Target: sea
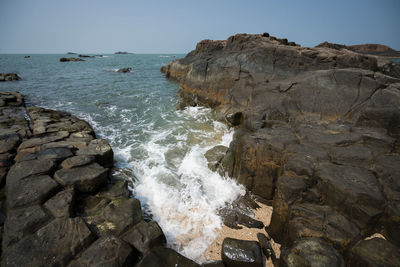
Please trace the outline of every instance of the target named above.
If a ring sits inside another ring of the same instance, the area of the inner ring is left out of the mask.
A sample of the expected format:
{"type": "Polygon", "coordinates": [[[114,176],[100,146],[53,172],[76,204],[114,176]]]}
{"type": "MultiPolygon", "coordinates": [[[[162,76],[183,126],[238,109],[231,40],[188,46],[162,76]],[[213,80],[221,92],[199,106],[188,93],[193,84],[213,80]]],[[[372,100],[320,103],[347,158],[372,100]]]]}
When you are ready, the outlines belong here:
{"type": "Polygon", "coordinates": [[[23,79],[15,82],[0,82],[0,91],[19,91],[25,96],[26,104],[39,106],[52,109],[66,111],[89,122],[95,130],[97,137],[106,139],[112,147],[115,155],[115,165],[119,171],[115,171],[114,175],[128,179],[134,197],[141,201],[143,211],[160,225],[167,238],[168,245],[189,258],[198,261],[201,255],[217,236],[217,231],[223,224],[217,210],[227,205],[246,192],[243,187],[230,178],[211,171],[207,166],[206,151],[217,145],[229,146],[234,131],[217,119],[212,110],[202,107],[189,107],[183,110],[177,109],[179,84],[166,79],[160,71],[161,67],[170,61],[185,56],[178,54],[133,54],[121,55],[109,54],[102,57],[88,58],[81,62],[59,62],[59,58],[74,56],[62,54],[20,55],[0,54],[0,73],[16,73],[23,79]],[[115,70],[127,67],[133,68],[130,73],[120,73],[115,70]]]}

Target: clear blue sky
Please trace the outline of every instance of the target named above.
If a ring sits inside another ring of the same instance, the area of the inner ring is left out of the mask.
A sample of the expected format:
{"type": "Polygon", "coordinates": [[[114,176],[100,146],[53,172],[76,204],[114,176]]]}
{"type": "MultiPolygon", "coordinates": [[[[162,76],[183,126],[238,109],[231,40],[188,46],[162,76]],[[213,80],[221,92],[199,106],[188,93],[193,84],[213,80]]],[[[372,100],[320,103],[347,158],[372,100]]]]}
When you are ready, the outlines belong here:
{"type": "Polygon", "coordinates": [[[83,53],[112,53],[116,51],[128,51],[138,53],[186,53],[194,49],[197,42],[203,39],[224,39],[236,33],[258,33],[267,32],[278,37],[284,37],[305,46],[314,46],[324,41],[346,44],[379,43],[391,46],[400,51],[400,0],[281,0],[268,1],[256,0],[176,0],[149,0],[145,1],[125,0],[0,0],[0,53],[64,53],[68,51],[83,53]]]}

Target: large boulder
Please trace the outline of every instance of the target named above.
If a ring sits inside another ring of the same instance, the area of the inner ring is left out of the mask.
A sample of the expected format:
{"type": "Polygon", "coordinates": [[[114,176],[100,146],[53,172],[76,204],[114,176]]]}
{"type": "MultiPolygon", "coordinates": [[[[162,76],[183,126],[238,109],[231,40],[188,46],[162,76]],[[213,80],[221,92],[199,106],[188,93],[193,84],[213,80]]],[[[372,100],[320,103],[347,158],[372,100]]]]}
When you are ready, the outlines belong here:
{"type": "Polygon", "coordinates": [[[137,267],[178,267],[176,266],[183,267],[201,267],[197,263],[183,256],[172,249],[164,247],[158,246],[155,247],[146,255],[143,258],[136,266],[137,267]]]}
{"type": "Polygon", "coordinates": [[[263,260],[260,246],[257,242],[253,241],[249,241],[241,240],[230,238],[225,238],[222,245],[222,249],[221,253],[222,259],[224,263],[227,267],[263,267],[263,260]]]}

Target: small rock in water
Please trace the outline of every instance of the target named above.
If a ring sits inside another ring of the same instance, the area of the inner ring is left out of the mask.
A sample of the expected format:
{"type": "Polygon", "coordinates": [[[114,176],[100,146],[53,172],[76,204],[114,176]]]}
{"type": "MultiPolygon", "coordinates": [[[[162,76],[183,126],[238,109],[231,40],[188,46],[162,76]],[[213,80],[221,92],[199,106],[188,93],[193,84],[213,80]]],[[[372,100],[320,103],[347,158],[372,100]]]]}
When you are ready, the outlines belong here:
{"type": "Polygon", "coordinates": [[[117,70],[117,72],[126,73],[131,72],[132,69],[128,67],[126,68],[122,68],[117,70]]]}

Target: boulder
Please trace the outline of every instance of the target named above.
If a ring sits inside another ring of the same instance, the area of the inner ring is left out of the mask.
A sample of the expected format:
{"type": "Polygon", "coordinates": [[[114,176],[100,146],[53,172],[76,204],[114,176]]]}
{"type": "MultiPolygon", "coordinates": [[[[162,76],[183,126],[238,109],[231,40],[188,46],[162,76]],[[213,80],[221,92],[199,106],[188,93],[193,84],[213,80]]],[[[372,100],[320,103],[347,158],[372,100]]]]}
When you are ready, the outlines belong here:
{"type": "Polygon", "coordinates": [[[95,160],[95,156],[81,155],[80,156],[76,156],[66,159],[61,163],[61,167],[65,169],[71,169],[71,168],[84,166],[93,163],[95,160]]]}
{"type": "Polygon", "coordinates": [[[363,240],[359,242],[351,249],[349,257],[348,266],[363,266],[367,267],[390,266],[400,266],[400,249],[384,239],[380,238],[373,238],[368,240],[363,240]]]}
{"type": "Polygon", "coordinates": [[[132,69],[128,67],[126,68],[121,68],[117,70],[117,72],[124,73],[132,72],[131,71],[132,69]]]}
{"type": "Polygon", "coordinates": [[[13,73],[0,73],[0,82],[9,81],[16,81],[21,79],[17,74],[13,73]]]}
{"type": "Polygon", "coordinates": [[[326,242],[321,239],[317,238],[305,238],[294,242],[292,247],[282,249],[280,258],[281,266],[290,267],[294,266],[337,267],[344,267],[345,263],[343,257],[332,247],[326,242]]]}
{"type": "Polygon", "coordinates": [[[133,266],[133,263],[137,260],[134,253],[130,246],[120,239],[114,236],[105,236],[107,237],[102,237],[97,240],[86,249],[78,259],[72,262],[67,266],[74,267],[80,267],[87,266],[85,267],[98,266],[133,266]]]}
{"type": "Polygon", "coordinates": [[[59,61],[62,62],[77,61],[86,61],[80,58],[73,58],[75,57],[65,58],[63,57],[62,59],[61,57],[59,61]]]}
{"type": "Polygon", "coordinates": [[[43,159],[30,160],[26,161],[18,162],[11,167],[8,173],[7,178],[7,184],[10,185],[13,183],[16,183],[26,177],[39,175],[48,174],[52,172],[56,166],[56,162],[50,159],[42,158],[43,159]]]}
{"type": "Polygon", "coordinates": [[[70,217],[74,214],[75,192],[74,188],[70,187],[58,193],[44,203],[44,207],[48,210],[49,210],[52,215],[57,218],[66,217],[66,218],[70,217]]]}
{"type": "Polygon", "coordinates": [[[230,238],[225,238],[222,245],[222,250],[221,254],[224,264],[228,267],[263,267],[263,261],[262,254],[260,246],[257,242],[253,241],[249,241],[241,240],[230,238]]]}
{"type": "Polygon", "coordinates": [[[103,166],[109,168],[113,166],[113,151],[111,147],[106,140],[100,139],[94,139],[88,144],[87,148],[78,150],[76,154],[79,155],[93,156],[95,157],[97,162],[103,166]]]}
{"type": "Polygon", "coordinates": [[[33,234],[28,236],[6,250],[5,255],[2,255],[6,266],[23,266],[28,263],[33,266],[66,266],[77,254],[90,245],[90,243],[94,240],[95,236],[87,227],[83,220],[79,217],[75,218],[65,219],[57,219],[50,223],[33,234]]]}
{"type": "Polygon", "coordinates": [[[212,148],[205,153],[205,156],[208,162],[208,166],[212,171],[216,171],[221,161],[225,155],[229,148],[221,145],[219,145],[212,148]]]}
{"type": "Polygon", "coordinates": [[[158,224],[154,221],[144,222],[146,221],[142,221],[137,224],[130,229],[121,236],[122,239],[133,246],[137,250],[144,255],[153,247],[158,246],[164,246],[166,243],[166,239],[162,230],[158,224]]]}
{"type": "Polygon", "coordinates": [[[102,186],[106,183],[108,175],[109,170],[103,167],[96,163],[91,164],[86,166],[78,167],[70,169],[63,169],[56,171],[54,175],[54,179],[62,185],[65,186],[74,186],[78,190],[82,192],[94,192],[98,190],[102,186]]]}
{"type": "Polygon", "coordinates": [[[153,248],[148,254],[144,256],[142,260],[135,267],[161,267],[159,266],[168,267],[201,267],[197,263],[183,256],[172,249],[164,247],[159,246],[153,248]]]}

